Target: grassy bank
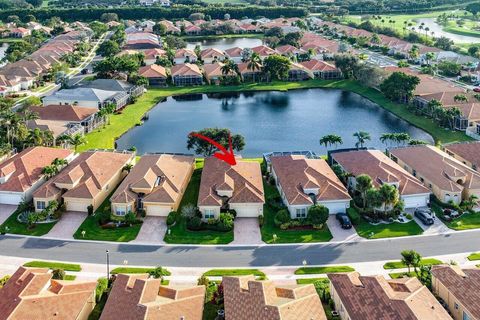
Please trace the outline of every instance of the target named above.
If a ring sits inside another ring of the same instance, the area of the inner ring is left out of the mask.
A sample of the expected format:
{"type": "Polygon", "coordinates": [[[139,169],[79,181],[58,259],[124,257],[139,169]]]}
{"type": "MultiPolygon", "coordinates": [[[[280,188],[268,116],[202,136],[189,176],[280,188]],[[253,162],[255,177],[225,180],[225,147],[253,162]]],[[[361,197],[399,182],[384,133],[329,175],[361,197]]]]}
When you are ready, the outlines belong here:
{"type": "Polygon", "coordinates": [[[139,98],[137,102],[128,106],[119,114],[112,115],[110,118],[110,124],[105,127],[94,131],[86,135],[87,140],[87,144],[79,147],[79,151],[84,151],[90,149],[110,149],[114,148],[114,143],[117,138],[140,122],[143,115],[147,112],[163,99],[169,96],[187,94],[212,93],[254,91],[285,91],[297,89],[320,88],[325,88],[340,89],[357,93],[378,104],[387,110],[415,126],[420,128],[432,135],[437,143],[444,143],[458,141],[472,140],[462,132],[455,132],[441,128],[433,121],[425,117],[416,115],[407,110],[405,105],[390,101],[383,96],[383,94],[373,89],[365,87],[355,81],[347,80],[330,81],[320,80],[310,80],[302,82],[282,82],[243,84],[236,86],[211,86],[183,87],[153,88],[139,98]]]}

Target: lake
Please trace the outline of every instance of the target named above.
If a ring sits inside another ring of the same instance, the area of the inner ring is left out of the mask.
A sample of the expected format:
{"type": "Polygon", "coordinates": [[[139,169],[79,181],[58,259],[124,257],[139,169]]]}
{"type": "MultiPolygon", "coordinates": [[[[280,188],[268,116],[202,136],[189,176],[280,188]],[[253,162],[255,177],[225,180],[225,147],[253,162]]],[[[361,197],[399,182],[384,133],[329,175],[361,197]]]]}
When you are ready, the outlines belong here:
{"type": "Polygon", "coordinates": [[[456,43],[477,43],[480,39],[477,37],[462,35],[451,33],[443,30],[443,27],[436,22],[436,19],[432,18],[420,18],[415,20],[418,26],[423,22],[425,26],[429,28],[430,32],[434,32],[435,37],[439,37],[441,36],[448,37],[456,43]]]}
{"type": "Polygon", "coordinates": [[[200,45],[202,49],[210,48],[214,47],[220,50],[224,50],[235,47],[250,48],[258,46],[262,44],[262,40],[257,38],[218,38],[216,39],[207,39],[196,41],[187,41],[187,48],[194,49],[196,45],[200,45]]]}
{"type": "Polygon", "coordinates": [[[344,143],[342,147],[353,147],[356,141],[352,133],[361,130],[369,132],[373,140],[366,145],[381,148],[385,147],[379,140],[380,134],[388,132],[406,132],[416,139],[421,139],[433,144],[433,140],[430,135],[399,118],[370,101],[354,93],[333,89],[309,89],[284,92],[249,92],[234,94],[205,94],[171,97],[160,103],[149,112],[149,119],[141,126],[135,127],[123,135],[117,142],[117,149],[125,149],[135,146],[140,155],[147,152],[164,152],[193,153],[186,149],[186,140],[190,132],[209,127],[228,127],[232,132],[241,134],[245,137],[246,147],[241,153],[244,157],[258,157],[267,152],[275,151],[311,150],[325,155],[326,149],[318,144],[320,137],[327,134],[337,134],[342,136],[344,143]]]}

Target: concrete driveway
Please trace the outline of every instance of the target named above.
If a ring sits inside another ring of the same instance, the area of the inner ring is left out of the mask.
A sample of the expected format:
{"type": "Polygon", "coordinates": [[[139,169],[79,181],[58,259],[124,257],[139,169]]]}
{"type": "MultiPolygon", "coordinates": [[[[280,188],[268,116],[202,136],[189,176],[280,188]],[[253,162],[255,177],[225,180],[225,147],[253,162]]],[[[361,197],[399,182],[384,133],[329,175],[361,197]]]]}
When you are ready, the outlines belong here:
{"type": "Polygon", "coordinates": [[[434,220],[434,224],[428,226],[424,224],[421,220],[414,216],[414,219],[419,226],[424,230],[423,234],[431,235],[447,233],[453,231],[445,225],[438,217],[434,220]]]}
{"type": "Polygon", "coordinates": [[[259,227],[258,218],[240,218],[236,217],[234,224],[234,240],[231,244],[244,244],[248,245],[257,244],[263,244],[261,237],[260,229],[259,227]]]}
{"type": "Polygon", "coordinates": [[[162,244],[164,243],[163,239],[168,228],[166,224],[166,217],[162,217],[146,216],[139,232],[136,238],[133,242],[140,243],[149,243],[162,244]]]}
{"type": "Polygon", "coordinates": [[[0,204],[0,225],[4,223],[8,218],[8,217],[12,215],[12,214],[17,208],[17,206],[13,205],[0,204]]]}
{"type": "Polygon", "coordinates": [[[351,229],[343,229],[340,224],[337,220],[335,215],[331,214],[333,215],[330,215],[327,221],[327,225],[333,237],[331,241],[347,241],[345,242],[354,241],[360,241],[365,239],[361,237],[356,233],[356,231],[353,226],[351,229]]]}
{"type": "Polygon", "coordinates": [[[44,237],[58,238],[65,239],[73,239],[73,235],[78,229],[85,219],[87,218],[88,214],[84,212],[76,212],[68,211],[63,213],[61,218],[44,237]]]}

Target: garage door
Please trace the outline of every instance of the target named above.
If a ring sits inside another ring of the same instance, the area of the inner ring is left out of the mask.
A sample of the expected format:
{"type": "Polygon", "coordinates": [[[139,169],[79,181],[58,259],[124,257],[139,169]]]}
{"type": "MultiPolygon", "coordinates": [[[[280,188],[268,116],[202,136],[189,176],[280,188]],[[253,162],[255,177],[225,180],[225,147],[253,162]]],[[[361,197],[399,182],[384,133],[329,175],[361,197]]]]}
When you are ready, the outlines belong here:
{"type": "Polygon", "coordinates": [[[334,202],[332,203],[321,203],[319,204],[323,205],[329,209],[329,213],[332,214],[341,213],[345,213],[347,204],[346,202],[334,202]]]}
{"type": "Polygon", "coordinates": [[[157,206],[151,205],[153,206],[146,206],[145,211],[146,209],[146,215],[149,216],[168,216],[168,215],[171,210],[171,208],[170,207],[162,206],[157,206]]]}
{"type": "Polygon", "coordinates": [[[258,215],[262,214],[261,210],[261,206],[245,206],[235,207],[231,206],[231,209],[233,209],[236,211],[237,215],[237,217],[246,217],[244,218],[250,217],[254,218],[260,216],[258,215]]]}
{"type": "Polygon", "coordinates": [[[88,206],[89,204],[84,202],[68,201],[66,203],[66,210],[69,211],[88,212],[88,206]]]}
{"type": "Polygon", "coordinates": [[[18,195],[6,194],[0,194],[0,204],[4,204],[17,205],[21,202],[22,198],[22,197],[18,195]]]}
{"type": "Polygon", "coordinates": [[[403,200],[405,205],[405,208],[411,208],[424,207],[428,205],[428,202],[429,196],[423,195],[422,196],[418,196],[402,197],[403,200]]]}

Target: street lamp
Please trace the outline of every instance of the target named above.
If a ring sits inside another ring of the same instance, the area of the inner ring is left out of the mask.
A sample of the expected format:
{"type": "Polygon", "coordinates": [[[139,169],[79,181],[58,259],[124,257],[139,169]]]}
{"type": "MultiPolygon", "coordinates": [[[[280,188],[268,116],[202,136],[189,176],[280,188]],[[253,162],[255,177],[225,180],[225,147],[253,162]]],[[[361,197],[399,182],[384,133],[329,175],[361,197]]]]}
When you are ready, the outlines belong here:
{"type": "Polygon", "coordinates": [[[107,273],[107,281],[109,278],[110,273],[109,270],[109,250],[104,251],[106,252],[106,257],[107,273]]]}

